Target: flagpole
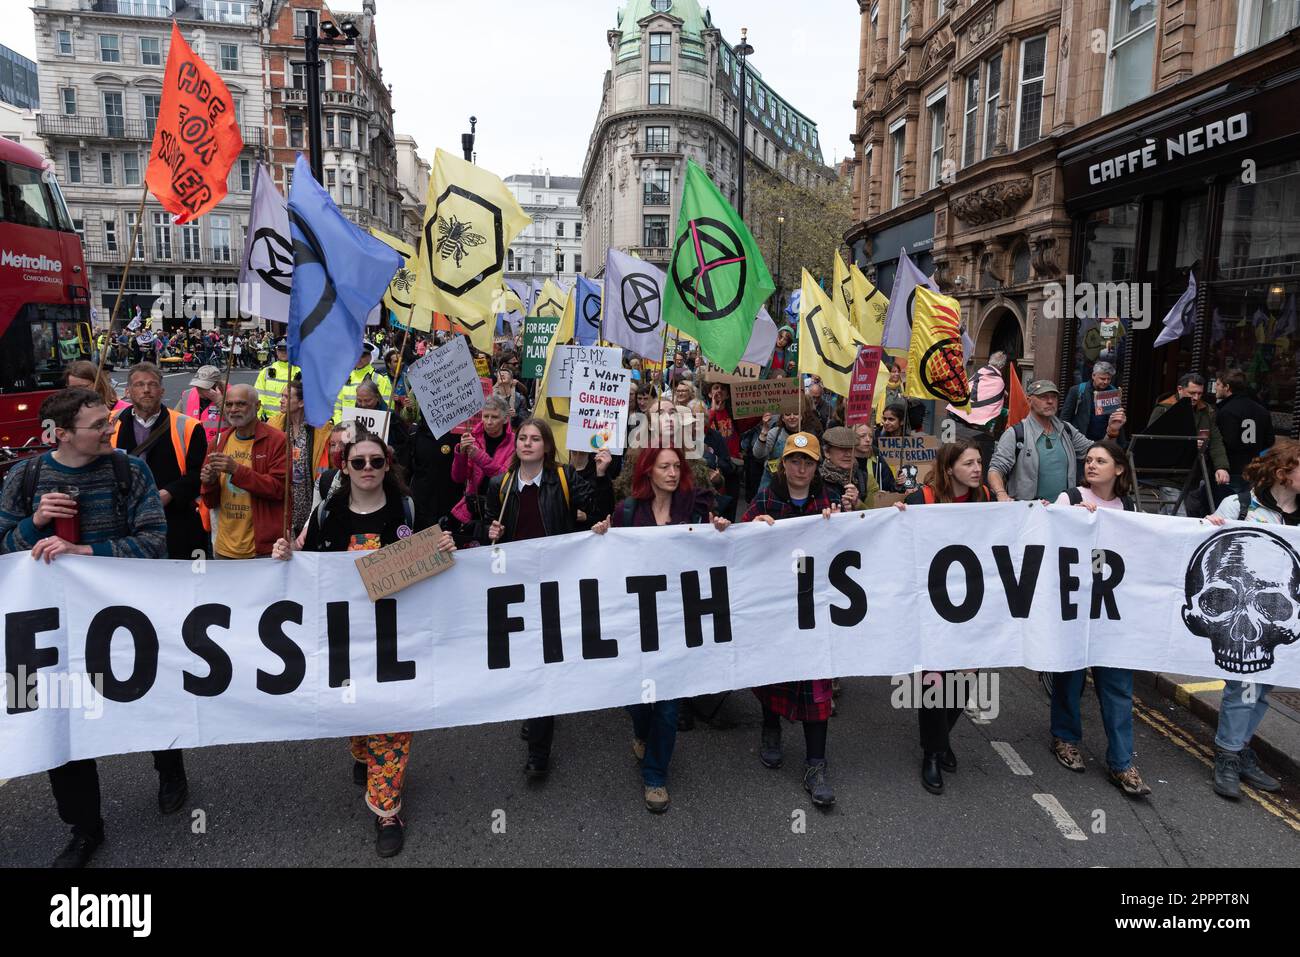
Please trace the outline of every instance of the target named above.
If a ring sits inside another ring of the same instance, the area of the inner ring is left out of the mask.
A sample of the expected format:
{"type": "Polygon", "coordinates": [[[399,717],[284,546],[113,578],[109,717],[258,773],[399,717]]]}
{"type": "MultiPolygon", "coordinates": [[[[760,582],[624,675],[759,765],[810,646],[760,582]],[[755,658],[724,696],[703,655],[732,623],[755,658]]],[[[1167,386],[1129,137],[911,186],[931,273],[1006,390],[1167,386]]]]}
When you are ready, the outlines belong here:
{"type": "Polygon", "coordinates": [[[148,186],[146,182],[142,188],[135,226],[130,239],[130,245],[119,288],[105,337],[104,348],[100,349],[99,363],[96,379],[96,385],[103,376],[106,357],[128,278],[143,224],[143,214],[148,193],[148,186]]]}

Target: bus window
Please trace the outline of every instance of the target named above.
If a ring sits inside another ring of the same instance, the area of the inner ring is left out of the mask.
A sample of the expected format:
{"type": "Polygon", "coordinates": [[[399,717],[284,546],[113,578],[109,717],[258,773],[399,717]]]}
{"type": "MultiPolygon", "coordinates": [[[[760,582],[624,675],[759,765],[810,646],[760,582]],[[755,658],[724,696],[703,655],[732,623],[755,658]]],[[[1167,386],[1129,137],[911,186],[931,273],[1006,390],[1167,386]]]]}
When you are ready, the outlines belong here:
{"type": "Polygon", "coordinates": [[[11,163],[2,163],[0,167],[0,222],[44,229],[58,229],[58,221],[48,187],[42,182],[42,171],[11,163]]]}

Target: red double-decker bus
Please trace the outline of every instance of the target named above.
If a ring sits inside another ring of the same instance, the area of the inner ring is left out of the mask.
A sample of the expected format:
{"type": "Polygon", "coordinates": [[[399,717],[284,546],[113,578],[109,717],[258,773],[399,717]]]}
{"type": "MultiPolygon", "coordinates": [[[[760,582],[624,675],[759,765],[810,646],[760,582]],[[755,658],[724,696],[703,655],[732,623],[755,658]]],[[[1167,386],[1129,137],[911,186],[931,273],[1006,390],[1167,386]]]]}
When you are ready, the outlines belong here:
{"type": "Polygon", "coordinates": [[[91,358],[93,349],[88,286],[81,243],[54,176],[39,153],[0,137],[0,473],[21,449],[35,450],[42,439],[38,410],[46,395],[60,387],[65,367],[72,361],[91,358]]]}

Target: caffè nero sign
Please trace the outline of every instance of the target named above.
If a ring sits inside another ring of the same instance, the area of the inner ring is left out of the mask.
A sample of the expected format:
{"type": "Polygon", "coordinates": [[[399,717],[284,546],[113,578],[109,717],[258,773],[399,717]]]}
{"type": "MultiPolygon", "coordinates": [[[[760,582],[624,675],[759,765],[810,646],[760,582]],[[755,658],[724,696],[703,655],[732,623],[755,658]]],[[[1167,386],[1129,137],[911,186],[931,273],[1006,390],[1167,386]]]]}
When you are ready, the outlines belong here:
{"type": "Polygon", "coordinates": [[[1143,145],[1090,164],[1088,168],[1088,180],[1091,185],[1099,185],[1118,180],[1129,175],[1161,169],[1248,137],[1252,130],[1251,113],[1243,111],[1224,118],[1211,121],[1195,127],[1166,135],[1161,138],[1148,137],[1143,145]]]}

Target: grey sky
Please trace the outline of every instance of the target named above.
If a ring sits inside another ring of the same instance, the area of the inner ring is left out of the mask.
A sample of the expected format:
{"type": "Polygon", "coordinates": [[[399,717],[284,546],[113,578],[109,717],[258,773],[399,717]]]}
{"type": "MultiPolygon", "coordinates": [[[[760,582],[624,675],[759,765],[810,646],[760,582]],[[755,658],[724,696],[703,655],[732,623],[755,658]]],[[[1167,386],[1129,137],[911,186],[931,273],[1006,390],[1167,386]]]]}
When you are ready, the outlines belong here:
{"type": "MultiPolygon", "coordinates": [[[[380,52],[385,80],[393,86],[396,130],[414,136],[427,160],[438,146],[457,153],[471,113],[479,118],[477,150],[479,164],[503,176],[541,167],[557,175],[579,175],[599,103],[602,80],[610,59],[605,33],[614,26],[621,0],[470,0],[376,0],[380,52]]],[[[712,19],[729,42],[738,43],[740,27],[749,27],[755,67],[780,95],[817,122],[825,158],[828,164],[850,153],[860,22],[857,4],[846,0],[808,0],[800,5],[782,0],[712,0],[712,19]]],[[[0,0],[0,23],[27,23],[26,29],[5,30],[4,44],[34,59],[35,45],[29,1],[0,0]]],[[[337,0],[335,10],[360,9],[360,0],[337,0]]]]}

